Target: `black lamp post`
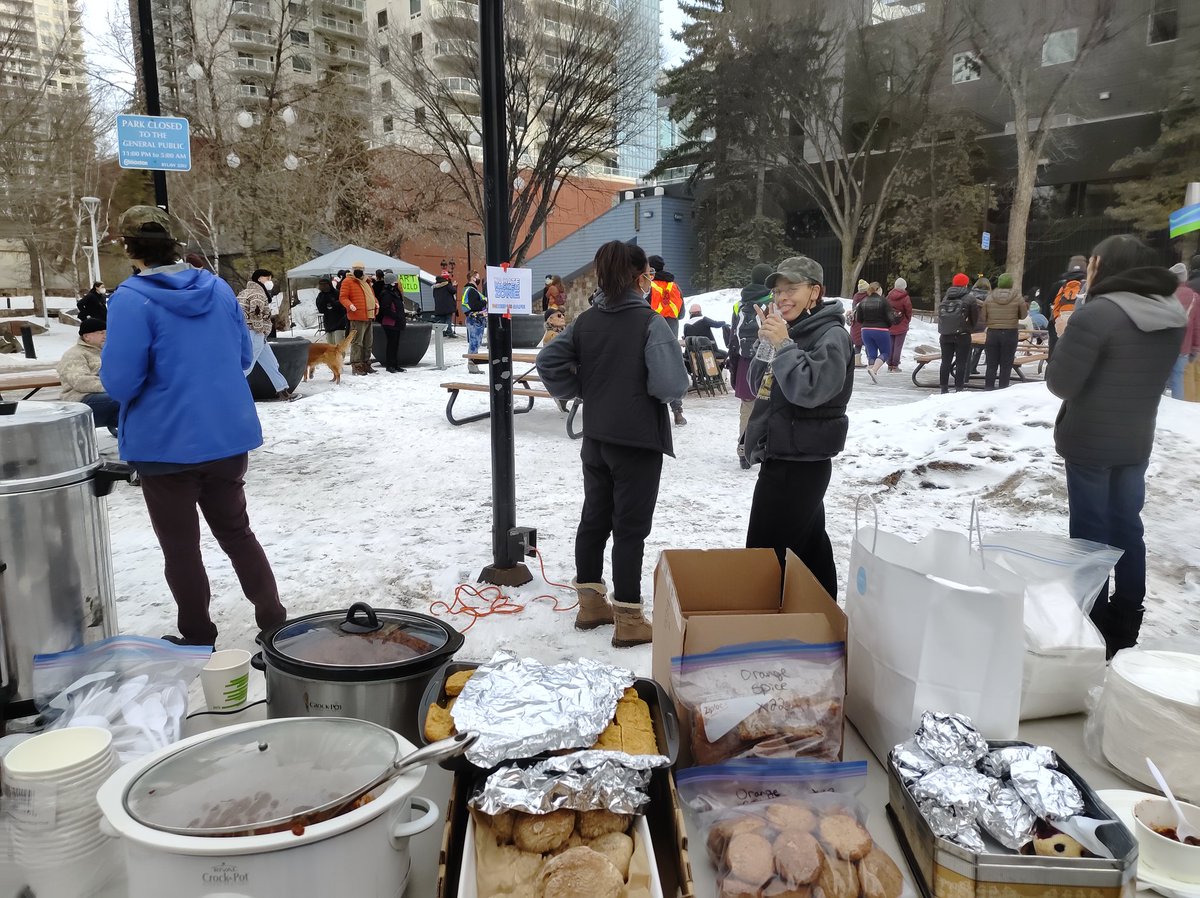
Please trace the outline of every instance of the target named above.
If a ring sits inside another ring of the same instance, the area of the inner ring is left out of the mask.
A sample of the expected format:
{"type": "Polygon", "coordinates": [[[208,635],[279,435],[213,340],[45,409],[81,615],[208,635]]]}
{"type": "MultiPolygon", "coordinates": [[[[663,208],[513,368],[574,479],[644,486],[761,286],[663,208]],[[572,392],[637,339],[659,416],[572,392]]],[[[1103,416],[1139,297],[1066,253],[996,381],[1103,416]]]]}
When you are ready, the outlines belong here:
{"type": "Polygon", "coordinates": [[[467,264],[467,274],[469,278],[473,271],[472,262],[472,254],[471,237],[480,237],[484,236],[480,232],[466,231],[466,238],[467,264]]]}
{"type": "MultiPolygon", "coordinates": [[[[146,110],[148,116],[160,116],[161,112],[156,54],[153,32],[153,21],[151,0],[137,0],[139,43],[146,110]]],[[[151,172],[155,196],[155,204],[165,210],[168,210],[168,195],[165,171],[155,170],[151,172]]]]}

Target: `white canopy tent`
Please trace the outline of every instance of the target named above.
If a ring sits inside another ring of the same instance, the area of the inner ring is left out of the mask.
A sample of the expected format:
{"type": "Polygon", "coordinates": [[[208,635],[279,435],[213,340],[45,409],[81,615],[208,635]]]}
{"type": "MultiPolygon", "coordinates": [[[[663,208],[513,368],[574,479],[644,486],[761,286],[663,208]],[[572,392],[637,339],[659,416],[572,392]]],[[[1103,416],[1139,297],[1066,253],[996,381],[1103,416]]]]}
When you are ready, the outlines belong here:
{"type": "Polygon", "coordinates": [[[288,271],[287,275],[289,279],[317,278],[335,273],[340,270],[350,270],[354,262],[363,262],[367,272],[372,273],[379,269],[391,270],[397,274],[417,274],[423,283],[432,284],[436,281],[435,276],[410,263],[355,245],[348,245],[304,263],[288,271]]]}

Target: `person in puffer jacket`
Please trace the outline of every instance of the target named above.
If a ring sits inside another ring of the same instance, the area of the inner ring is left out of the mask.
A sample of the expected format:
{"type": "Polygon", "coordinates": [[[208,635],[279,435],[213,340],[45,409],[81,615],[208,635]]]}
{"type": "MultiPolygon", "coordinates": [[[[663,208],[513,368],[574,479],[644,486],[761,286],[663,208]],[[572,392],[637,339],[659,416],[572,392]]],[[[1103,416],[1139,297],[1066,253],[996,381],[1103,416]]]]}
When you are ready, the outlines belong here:
{"type": "Polygon", "coordinates": [[[99,375],[101,364],[101,353],[106,337],[106,320],[94,318],[83,318],[79,327],[80,340],[64,353],[56,367],[62,387],[60,397],[63,401],[84,403],[92,410],[95,427],[106,429],[116,437],[120,407],[119,403],[106,393],[99,375]]]}
{"type": "Polygon", "coordinates": [[[1071,536],[1121,548],[1111,595],[1107,583],[1099,595],[1090,616],[1103,636],[1110,656],[1138,642],[1146,592],[1146,550],[1141,514],[1145,499],[1146,473],[1154,441],[1157,411],[1188,321],[1174,293],[1179,280],[1159,263],[1157,253],[1133,235],[1117,235],[1103,240],[1094,250],[1087,269],[1088,299],[1082,307],[1077,306],[1061,333],[1045,379],[1051,392],[1063,400],[1054,431],[1056,450],[1065,460],[1071,536]]]}
{"type": "Polygon", "coordinates": [[[1023,297],[1014,289],[1012,276],[1006,273],[999,277],[996,288],[981,305],[982,320],[987,329],[985,344],[986,365],[985,370],[986,390],[996,389],[997,372],[999,375],[999,389],[1006,389],[1009,385],[1018,343],[1020,322],[1028,313],[1028,306],[1023,297]]]}
{"type": "Polygon", "coordinates": [[[737,454],[741,468],[749,471],[751,465],[744,451],[744,434],[755,400],[755,393],[749,383],[749,368],[757,339],[759,323],[756,308],[770,301],[771,291],[763,284],[772,272],[772,266],[760,262],[751,271],[750,283],[742,288],[740,300],[734,307],[734,334],[729,346],[726,366],[730,373],[735,395],[740,400],[737,454]]]}
{"type": "Polygon", "coordinates": [[[886,299],[899,320],[889,328],[892,340],[888,363],[890,373],[901,371],[900,363],[902,350],[913,314],[913,308],[911,299],[907,290],[907,283],[904,278],[899,277],[894,281],[893,288],[887,295],[886,299]]]}

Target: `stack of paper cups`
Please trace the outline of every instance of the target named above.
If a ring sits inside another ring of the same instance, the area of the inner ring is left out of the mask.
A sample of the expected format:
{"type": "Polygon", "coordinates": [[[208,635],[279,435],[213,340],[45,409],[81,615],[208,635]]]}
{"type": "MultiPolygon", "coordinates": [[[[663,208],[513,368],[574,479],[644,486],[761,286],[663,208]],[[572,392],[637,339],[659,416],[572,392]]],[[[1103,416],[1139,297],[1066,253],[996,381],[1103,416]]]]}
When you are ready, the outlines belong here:
{"type": "Polygon", "coordinates": [[[71,727],[40,734],[13,749],[4,759],[3,797],[11,829],[14,860],[35,894],[71,898],[92,894],[97,887],[111,879],[120,861],[113,842],[102,834],[99,827],[102,814],[96,799],[97,790],[118,766],[110,731],[92,727],[71,727]]]}

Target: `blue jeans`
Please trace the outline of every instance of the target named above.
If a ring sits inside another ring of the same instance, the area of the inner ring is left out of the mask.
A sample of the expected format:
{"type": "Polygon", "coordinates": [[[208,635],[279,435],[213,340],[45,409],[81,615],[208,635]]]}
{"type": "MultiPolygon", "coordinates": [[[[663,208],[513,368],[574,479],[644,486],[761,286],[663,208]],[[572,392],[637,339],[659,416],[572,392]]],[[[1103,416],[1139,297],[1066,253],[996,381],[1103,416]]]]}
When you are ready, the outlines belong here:
{"type": "Polygon", "coordinates": [[[862,333],[863,344],[866,350],[869,364],[873,364],[878,358],[882,358],[886,363],[890,356],[892,343],[892,337],[889,331],[883,329],[863,328],[862,333]]]}
{"type": "Polygon", "coordinates": [[[1124,553],[1115,566],[1115,582],[1111,597],[1107,581],[1094,606],[1099,609],[1110,603],[1118,610],[1131,611],[1141,608],[1146,592],[1146,552],[1141,514],[1145,500],[1145,477],[1148,464],[1108,467],[1085,466],[1067,462],[1066,469],[1069,509],[1069,533],[1071,537],[1095,541],[1121,549],[1124,553]]]}
{"type": "Polygon", "coordinates": [[[1181,401],[1185,399],[1184,379],[1185,369],[1187,368],[1189,355],[1180,355],[1177,359],[1170,376],[1169,385],[1172,398],[1181,401]]]}
{"type": "Polygon", "coordinates": [[[112,436],[116,437],[120,408],[120,404],[106,393],[96,393],[83,396],[80,401],[91,409],[96,428],[106,428],[112,436]]]}
{"type": "Polygon", "coordinates": [[[468,343],[468,353],[474,353],[479,351],[487,325],[486,317],[469,314],[466,320],[466,324],[468,343]]]}
{"type": "Polygon", "coordinates": [[[254,353],[254,359],[249,368],[244,371],[244,375],[249,375],[256,363],[261,367],[276,391],[281,392],[289,389],[288,381],[281,373],[277,360],[265,336],[252,330],[250,334],[254,353]]]}

